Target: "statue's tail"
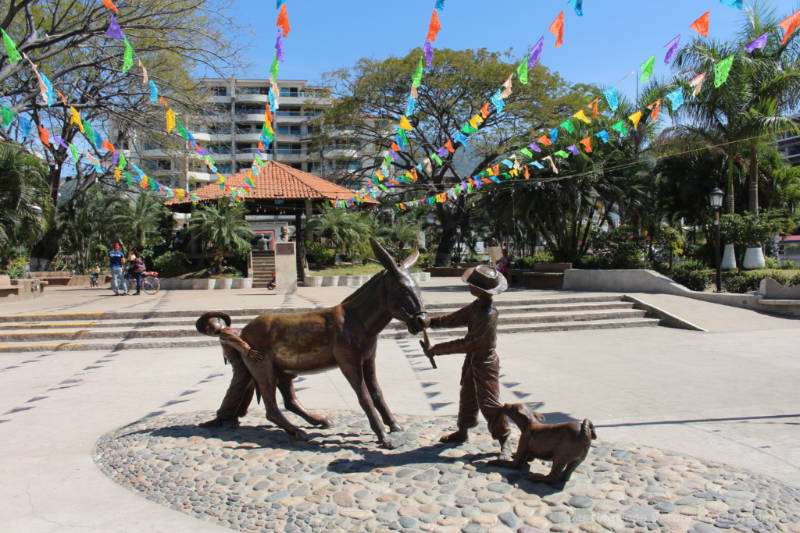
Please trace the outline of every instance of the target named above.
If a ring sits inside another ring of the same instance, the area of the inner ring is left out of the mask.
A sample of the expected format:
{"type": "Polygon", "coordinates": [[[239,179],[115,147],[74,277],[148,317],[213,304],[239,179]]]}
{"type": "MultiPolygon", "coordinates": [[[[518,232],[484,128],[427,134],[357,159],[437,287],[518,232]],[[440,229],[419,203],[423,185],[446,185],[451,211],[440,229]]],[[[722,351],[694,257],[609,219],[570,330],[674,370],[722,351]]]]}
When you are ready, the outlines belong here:
{"type": "Polygon", "coordinates": [[[230,327],[232,322],[230,317],[227,313],[213,311],[215,312],[206,312],[196,321],[196,328],[199,332],[209,336],[219,336],[220,332],[227,327],[230,327]],[[221,322],[224,321],[224,326],[221,322]]]}

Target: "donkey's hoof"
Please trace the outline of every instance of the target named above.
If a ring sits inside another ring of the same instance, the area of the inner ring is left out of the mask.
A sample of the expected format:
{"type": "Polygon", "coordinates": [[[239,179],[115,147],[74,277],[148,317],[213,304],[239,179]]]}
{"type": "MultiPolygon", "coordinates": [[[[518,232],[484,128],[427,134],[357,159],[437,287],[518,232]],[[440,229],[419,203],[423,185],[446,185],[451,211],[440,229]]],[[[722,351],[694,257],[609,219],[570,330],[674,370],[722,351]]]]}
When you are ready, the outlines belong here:
{"type": "Polygon", "coordinates": [[[391,439],[385,437],[385,438],[379,440],[379,441],[381,448],[388,449],[393,449],[398,448],[400,444],[396,442],[391,439]]]}
{"type": "Polygon", "coordinates": [[[239,423],[238,419],[221,419],[217,417],[213,419],[199,424],[198,425],[199,427],[208,428],[218,428],[235,429],[239,427],[239,423]]]}
{"type": "Polygon", "coordinates": [[[325,417],[318,417],[313,423],[313,425],[322,428],[328,428],[332,427],[333,423],[332,422],[329,418],[325,417]]]}
{"type": "Polygon", "coordinates": [[[307,433],[302,430],[298,429],[294,431],[292,435],[295,440],[302,441],[308,441],[310,437],[307,433]]]}

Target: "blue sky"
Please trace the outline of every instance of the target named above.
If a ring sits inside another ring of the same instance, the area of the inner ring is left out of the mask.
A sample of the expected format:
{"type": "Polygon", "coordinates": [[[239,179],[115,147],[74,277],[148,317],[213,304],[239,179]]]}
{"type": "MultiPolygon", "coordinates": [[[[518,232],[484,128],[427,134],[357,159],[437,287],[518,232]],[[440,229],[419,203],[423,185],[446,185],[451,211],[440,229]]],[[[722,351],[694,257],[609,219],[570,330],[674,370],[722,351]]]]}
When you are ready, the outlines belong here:
{"type": "MultiPolygon", "coordinates": [[[[438,14],[442,27],[433,48],[485,48],[498,51],[513,48],[516,57],[522,58],[528,48],[544,34],[546,42],[541,62],[570,81],[611,86],[653,54],[657,56],[655,75],[666,75],[668,71],[663,62],[665,44],[680,32],[683,44],[698,35],[689,25],[707,10],[711,10],[709,38],[731,38],[744,22],[744,12],[724,5],[717,0],[583,0],[584,16],[580,17],[564,1],[524,0],[446,0],[444,10],[438,14]],[[547,28],[563,8],[565,19],[564,45],[554,49],[555,38],[547,28]]],[[[424,42],[435,0],[408,0],[404,2],[387,0],[286,0],[292,31],[284,41],[285,61],[281,66],[280,78],[320,81],[322,73],[353,65],[360,57],[381,58],[404,55],[424,42]]],[[[274,48],[277,13],[274,0],[238,0],[231,13],[248,35],[245,59],[252,66],[239,77],[267,77],[274,48]]],[[[770,0],[769,4],[784,16],[798,9],[799,0],[770,0]]],[[[635,75],[618,85],[621,92],[635,94],[635,75]]]]}

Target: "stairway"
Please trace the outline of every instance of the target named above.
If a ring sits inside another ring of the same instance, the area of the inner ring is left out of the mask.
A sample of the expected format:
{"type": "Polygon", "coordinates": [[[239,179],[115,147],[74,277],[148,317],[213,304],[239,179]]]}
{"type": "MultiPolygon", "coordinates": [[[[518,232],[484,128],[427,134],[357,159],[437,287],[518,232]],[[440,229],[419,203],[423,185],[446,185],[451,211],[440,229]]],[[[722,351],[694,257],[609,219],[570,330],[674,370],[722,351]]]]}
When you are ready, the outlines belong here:
{"type": "MultiPolygon", "coordinates": [[[[124,349],[207,347],[219,345],[217,339],[199,334],[194,325],[201,312],[194,310],[181,311],[81,313],[68,313],[45,315],[0,315],[0,354],[38,351],[78,351],[95,350],[114,351],[124,349]]],[[[533,297],[510,301],[495,301],[499,312],[498,335],[505,334],[609,328],[646,327],[659,325],[659,319],[647,317],[648,311],[634,308],[634,303],[623,300],[621,295],[571,296],[540,298],[533,297]]],[[[265,310],[261,309],[240,309],[226,311],[233,319],[233,326],[240,327],[265,310]]],[[[393,320],[381,334],[381,338],[403,338],[409,335],[404,324],[393,320]]],[[[466,301],[461,303],[428,305],[427,310],[432,314],[451,312],[464,305],[466,301]]],[[[439,337],[456,337],[465,335],[465,327],[445,330],[431,330],[429,335],[439,337]]],[[[285,308],[272,311],[290,313],[308,311],[312,309],[285,308]]]]}
{"type": "Polygon", "coordinates": [[[253,288],[264,288],[272,278],[275,270],[275,260],[274,251],[252,251],[252,266],[253,288]]]}

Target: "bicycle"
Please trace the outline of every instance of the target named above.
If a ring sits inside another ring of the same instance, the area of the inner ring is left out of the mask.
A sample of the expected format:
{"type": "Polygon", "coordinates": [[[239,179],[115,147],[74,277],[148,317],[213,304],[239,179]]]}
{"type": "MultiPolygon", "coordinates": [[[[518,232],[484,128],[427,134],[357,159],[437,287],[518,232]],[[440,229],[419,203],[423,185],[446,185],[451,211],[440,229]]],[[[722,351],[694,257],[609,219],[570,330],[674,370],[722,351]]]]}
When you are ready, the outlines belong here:
{"type": "Polygon", "coordinates": [[[152,295],[157,293],[160,289],[160,282],[157,271],[147,271],[143,273],[142,286],[142,290],[147,294],[152,295]]]}

